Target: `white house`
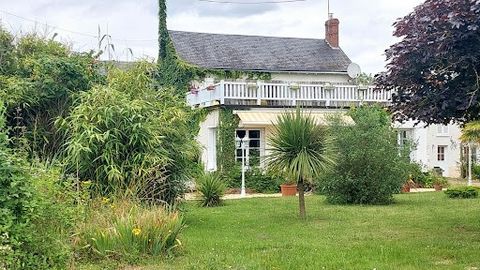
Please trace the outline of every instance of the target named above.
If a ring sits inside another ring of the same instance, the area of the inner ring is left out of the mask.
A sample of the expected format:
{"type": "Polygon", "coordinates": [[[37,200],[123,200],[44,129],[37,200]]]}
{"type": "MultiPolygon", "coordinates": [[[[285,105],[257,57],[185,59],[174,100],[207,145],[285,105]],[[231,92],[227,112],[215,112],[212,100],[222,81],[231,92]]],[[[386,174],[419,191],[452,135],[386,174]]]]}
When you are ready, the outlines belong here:
{"type": "MultiPolygon", "coordinates": [[[[243,152],[248,160],[254,157],[264,157],[268,150],[267,139],[272,131],[272,124],[278,115],[299,105],[309,110],[314,117],[321,121],[330,113],[345,112],[349,107],[369,103],[379,103],[388,107],[392,93],[385,91],[374,91],[373,87],[358,87],[348,75],[347,68],[352,62],[339,46],[339,20],[331,17],[325,22],[326,32],[326,39],[316,39],[218,34],[170,31],[170,35],[177,53],[182,60],[202,68],[251,72],[264,72],[272,74],[270,80],[249,80],[245,77],[237,80],[223,80],[219,78],[211,77],[202,82],[193,82],[199,87],[187,95],[187,102],[194,107],[208,108],[209,112],[200,129],[198,140],[203,147],[202,159],[206,170],[213,171],[217,169],[217,130],[219,126],[219,108],[231,108],[241,121],[233,137],[249,139],[248,148],[245,152],[239,149],[233,153],[240,161],[243,152]]],[[[412,123],[396,124],[399,131],[399,144],[408,139],[413,140],[417,147],[411,157],[429,169],[439,167],[443,169],[446,176],[455,177],[459,176],[460,148],[459,138],[460,132],[456,125],[423,127],[412,123]]]]}

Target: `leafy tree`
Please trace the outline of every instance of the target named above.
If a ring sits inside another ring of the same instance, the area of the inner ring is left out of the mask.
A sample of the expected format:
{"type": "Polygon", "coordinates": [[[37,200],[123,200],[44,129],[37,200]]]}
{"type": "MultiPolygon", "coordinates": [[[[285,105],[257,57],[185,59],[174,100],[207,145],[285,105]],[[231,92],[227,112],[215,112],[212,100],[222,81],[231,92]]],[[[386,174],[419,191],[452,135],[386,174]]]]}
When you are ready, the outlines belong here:
{"type": "Polygon", "coordinates": [[[304,194],[306,182],[318,177],[328,169],[330,165],[334,165],[327,129],[323,126],[318,125],[312,117],[304,113],[298,108],[295,113],[285,113],[278,117],[278,122],[274,127],[274,132],[270,139],[271,153],[267,158],[268,165],[270,169],[280,174],[284,174],[287,178],[296,182],[299,194],[299,205],[300,217],[304,220],[306,214],[304,194]]]}
{"type": "Polygon", "coordinates": [[[410,166],[409,154],[410,147],[398,148],[396,133],[391,126],[390,116],[384,109],[377,106],[363,107],[354,109],[349,113],[354,121],[354,125],[347,123],[337,116],[330,119],[331,132],[335,138],[335,148],[338,154],[337,165],[321,178],[320,184],[329,202],[344,204],[386,204],[392,202],[394,193],[398,192],[407,179],[410,166]]]}
{"type": "Polygon", "coordinates": [[[42,158],[50,158],[57,155],[64,143],[64,139],[53,124],[58,116],[67,116],[76,94],[90,89],[95,83],[102,82],[95,56],[91,53],[79,53],[73,52],[66,46],[52,40],[48,40],[33,34],[20,37],[14,44],[13,40],[5,30],[0,30],[0,40],[2,53],[1,57],[8,59],[9,66],[0,75],[0,98],[6,101],[7,108],[8,124],[17,136],[24,136],[28,139],[31,153],[37,154],[42,158]],[[22,132],[16,132],[18,127],[23,127],[22,132]]]}
{"type": "Polygon", "coordinates": [[[394,25],[396,29],[394,35],[403,39],[389,48],[386,52],[388,62],[387,71],[380,74],[376,77],[379,88],[397,91],[393,99],[392,109],[396,119],[404,120],[410,118],[432,123],[441,123],[446,124],[453,120],[460,122],[465,122],[478,119],[480,112],[480,2],[476,0],[427,0],[408,15],[398,20],[394,25]]]}

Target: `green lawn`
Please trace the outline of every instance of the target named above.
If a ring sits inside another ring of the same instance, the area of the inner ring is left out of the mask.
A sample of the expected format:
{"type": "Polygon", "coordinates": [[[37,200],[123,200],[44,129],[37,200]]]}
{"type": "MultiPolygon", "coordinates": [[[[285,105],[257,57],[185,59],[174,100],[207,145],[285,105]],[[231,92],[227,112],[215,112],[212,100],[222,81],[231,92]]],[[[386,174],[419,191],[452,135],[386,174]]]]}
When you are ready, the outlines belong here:
{"type": "MultiPolygon", "coordinates": [[[[175,258],[164,261],[145,262],[145,266],[132,269],[345,269],[480,269],[480,199],[472,200],[448,200],[443,193],[401,194],[396,197],[396,204],[388,206],[334,206],[327,204],[322,196],[307,197],[307,210],[308,220],[303,222],[297,218],[297,198],[268,198],[228,201],[225,206],[218,208],[199,208],[193,204],[188,205],[187,221],[188,225],[182,236],[183,249],[175,258]]],[[[85,269],[101,269],[90,266],[85,269]]]]}

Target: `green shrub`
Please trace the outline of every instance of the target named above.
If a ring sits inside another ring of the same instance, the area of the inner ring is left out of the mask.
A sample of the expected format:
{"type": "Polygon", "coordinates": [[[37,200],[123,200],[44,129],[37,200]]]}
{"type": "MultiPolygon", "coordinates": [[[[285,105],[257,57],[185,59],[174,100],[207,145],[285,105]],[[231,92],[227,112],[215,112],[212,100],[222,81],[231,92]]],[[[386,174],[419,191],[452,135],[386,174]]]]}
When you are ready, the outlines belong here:
{"type": "MultiPolygon", "coordinates": [[[[280,191],[280,184],[284,183],[285,181],[284,177],[276,175],[269,171],[265,171],[257,167],[255,167],[250,169],[245,172],[245,180],[247,188],[259,193],[276,193],[280,191]]],[[[241,188],[241,176],[242,178],[241,166],[235,166],[229,170],[228,173],[222,176],[228,188],[241,188]]]]}
{"type": "MultiPolygon", "coordinates": [[[[472,169],[473,178],[474,176],[476,179],[480,179],[480,164],[473,164],[472,169]]],[[[468,167],[467,165],[467,169],[468,171],[468,167]]]]}
{"type": "Polygon", "coordinates": [[[45,269],[66,269],[72,258],[73,250],[71,243],[71,236],[74,235],[76,223],[81,221],[83,217],[85,203],[88,198],[88,194],[76,190],[75,182],[73,178],[63,177],[59,167],[49,166],[41,166],[37,164],[30,168],[34,190],[35,211],[32,218],[32,240],[31,245],[25,249],[30,254],[35,254],[35,269],[40,269],[42,264],[45,269]]]}
{"type": "Polygon", "coordinates": [[[480,188],[472,187],[457,187],[453,188],[450,188],[445,191],[445,194],[450,198],[457,199],[461,199],[461,198],[465,199],[476,198],[478,197],[479,189],[480,188]]]}
{"type": "Polygon", "coordinates": [[[7,138],[3,129],[2,111],[0,108],[0,269],[66,269],[72,257],[72,250],[70,244],[70,237],[73,233],[73,225],[81,214],[81,205],[77,199],[77,193],[72,190],[71,181],[61,178],[60,170],[50,167],[41,167],[37,165],[29,166],[23,158],[6,147],[7,138]]]}
{"type": "Polygon", "coordinates": [[[139,259],[149,256],[155,256],[166,255],[172,252],[182,244],[178,237],[184,225],[183,218],[178,212],[172,211],[160,206],[146,206],[127,200],[111,201],[105,198],[93,201],[84,223],[79,226],[75,244],[78,253],[82,258],[93,259],[97,259],[112,258],[116,260],[123,260],[129,262],[138,262],[139,259]]]}
{"type": "MultiPolygon", "coordinates": [[[[99,63],[93,53],[78,53],[71,50],[69,46],[37,34],[27,34],[14,39],[10,37],[9,42],[5,42],[4,37],[10,35],[0,28],[0,40],[4,40],[0,46],[0,57],[2,65],[5,75],[0,77],[0,100],[6,101],[8,126],[13,127],[23,126],[22,135],[29,139],[28,148],[30,154],[45,159],[50,159],[59,155],[65,142],[63,134],[59,132],[53,124],[56,118],[67,116],[76,94],[88,90],[97,82],[104,81],[99,72],[99,63]],[[3,67],[6,59],[5,70],[3,67]]],[[[14,135],[18,136],[18,130],[13,130],[14,135]]]]}
{"type": "Polygon", "coordinates": [[[385,204],[393,202],[393,194],[398,193],[408,177],[410,163],[409,159],[410,147],[398,148],[396,132],[392,129],[390,115],[383,109],[376,106],[355,108],[349,113],[356,124],[350,125],[344,122],[340,117],[336,116],[330,119],[331,133],[335,138],[335,146],[337,150],[337,164],[333,170],[320,179],[321,192],[326,194],[328,201],[332,203],[349,204],[385,204]]]}
{"type": "Polygon", "coordinates": [[[268,171],[264,171],[259,168],[253,168],[249,170],[246,176],[246,184],[248,188],[252,189],[256,192],[261,193],[275,193],[280,192],[280,184],[284,183],[284,179],[282,176],[278,176],[268,171]]]}
{"type": "Polygon", "coordinates": [[[146,199],[173,204],[176,198],[185,192],[185,183],[190,179],[190,175],[195,168],[198,149],[190,123],[192,115],[182,98],[172,95],[172,89],[155,89],[153,79],[154,65],[142,62],[127,71],[112,69],[108,76],[108,86],[97,86],[90,91],[81,94],[78,104],[67,118],[57,122],[65,131],[67,135],[66,160],[70,172],[77,172],[82,180],[92,180],[94,190],[103,195],[115,193],[128,193],[137,192],[154,196],[146,199]]]}
{"type": "Polygon", "coordinates": [[[197,189],[200,194],[201,199],[199,204],[204,207],[213,207],[221,205],[223,202],[222,198],[225,192],[226,188],[224,181],[217,174],[211,173],[206,173],[200,177],[197,182],[197,189]]]}

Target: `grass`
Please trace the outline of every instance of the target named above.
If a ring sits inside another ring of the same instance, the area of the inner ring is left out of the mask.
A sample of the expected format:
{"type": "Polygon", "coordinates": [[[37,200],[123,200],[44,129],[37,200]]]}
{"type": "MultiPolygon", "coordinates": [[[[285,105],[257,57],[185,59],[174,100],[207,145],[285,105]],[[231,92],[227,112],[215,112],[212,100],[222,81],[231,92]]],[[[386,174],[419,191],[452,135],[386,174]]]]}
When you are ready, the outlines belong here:
{"type": "MultiPolygon", "coordinates": [[[[140,269],[144,270],[163,269],[480,269],[480,200],[450,200],[442,193],[414,194],[397,195],[396,204],[387,206],[335,206],[327,204],[322,196],[307,197],[307,210],[308,220],[303,222],[297,218],[298,206],[297,198],[264,198],[228,201],[225,206],[217,208],[200,208],[193,203],[188,205],[187,226],[181,238],[184,248],[176,257],[160,261],[154,260],[143,262],[144,266],[125,269],[140,269]]],[[[82,266],[80,269],[102,269],[106,266],[90,266],[82,266]]]]}

